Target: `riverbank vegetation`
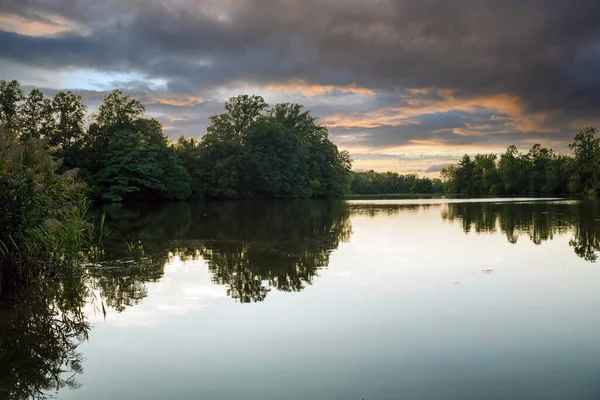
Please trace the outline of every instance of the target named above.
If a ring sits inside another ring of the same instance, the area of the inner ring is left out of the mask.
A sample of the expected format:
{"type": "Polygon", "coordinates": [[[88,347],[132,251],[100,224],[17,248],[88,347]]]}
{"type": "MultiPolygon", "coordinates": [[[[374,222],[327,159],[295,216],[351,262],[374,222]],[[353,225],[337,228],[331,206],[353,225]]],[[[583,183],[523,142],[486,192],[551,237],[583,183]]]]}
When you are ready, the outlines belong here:
{"type": "Polygon", "coordinates": [[[50,267],[70,265],[72,261],[80,256],[83,250],[87,250],[96,239],[93,225],[86,220],[87,202],[83,194],[84,185],[77,178],[77,170],[66,170],[59,172],[61,168],[60,162],[50,155],[45,140],[31,138],[20,140],[14,130],[2,128],[0,133],[0,282],[6,274],[17,272],[24,277],[29,277],[32,272],[39,273],[50,267]]]}
{"type": "Polygon", "coordinates": [[[25,142],[29,139],[45,139],[52,155],[63,160],[61,171],[79,169],[81,178],[87,183],[87,193],[95,199],[107,201],[178,200],[212,198],[317,198],[338,197],[350,193],[351,161],[348,153],[340,150],[329,140],[327,128],[300,105],[285,103],[269,107],[260,96],[238,96],[225,103],[225,112],[211,117],[206,133],[200,140],[181,138],[173,144],[164,134],[159,120],[144,117],[145,105],[116,89],[107,96],[88,122],[88,110],[81,97],[71,92],[60,92],[50,99],[36,89],[25,95],[16,81],[8,82],[0,81],[0,121],[7,129],[18,133],[18,141],[25,142]]]}
{"type": "Polygon", "coordinates": [[[370,170],[365,172],[353,172],[353,179],[351,185],[351,193],[354,195],[380,195],[403,194],[442,194],[444,190],[441,180],[437,178],[431,179],[427,177],[420,177],[416,174],[411,174],[403,175],[393,172],[385,172],[381,173],[370,170]]]}
{"type": "Polygon", "coordinates": [[[499,156],[492,154],[477,154],[473,158],[465,154],[457,165],[443,169],[441,173],[446,193],[474,196],[483,195],[524,195],[531,196],[564,194],[593,195],[600,193],[600,140],[597,136],[598,130],[590,126],[577,134],[569,147],[573,151],[573,155],[559,154],[536,143],[527,153],[520,153],[515,145],[508,147],[507,151],[499,156]]]}

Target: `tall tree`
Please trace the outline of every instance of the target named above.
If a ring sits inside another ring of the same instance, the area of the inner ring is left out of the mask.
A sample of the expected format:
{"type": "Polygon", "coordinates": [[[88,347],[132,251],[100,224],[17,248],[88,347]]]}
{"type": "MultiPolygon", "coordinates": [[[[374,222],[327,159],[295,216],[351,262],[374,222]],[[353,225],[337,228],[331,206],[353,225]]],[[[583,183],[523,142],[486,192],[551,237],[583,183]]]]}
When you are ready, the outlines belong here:
{"type": "Polygon", "coordinates": [[[96,118],[97,123],[101,126],[110,126],[117,131],[126,128],[135,121],[141,118],[145,111],[145,106],[138,100],[128,94],[124,94],[121,90],[116,89],[105,96],[103,104],[99,108],[96,118]]]}
{"type": "Polygon", "coordinates": [[[63,159],[66,167],[71,168],[79,166],[80,152],[84,135],[84,119],[87,112],[87,108],[83,101],[82,97],[71,92],[71,91],[57,93],[52,100],[52,105],[56,120],[56,124],[50,136],[50,146],[54,148],[55,154],[63,159]]]}
{"type": "Polygon", "coordinates": [[[134,198],[147,198],[149,194],[167,191],[164,182],[164,172],[159,163],[159,150],[156,145],[149,144],[148,139],[138,132],[120,131],[111,137],[106,153],[105,165],[99,174],[99,182],[105,185],[106,189],[102,197],[107,200],[118,201],[128,200],[134,198]]]}
{"type": "Polygon", "coordinates": [[[214,115],[209,118],[209,125],[203,141],[209,145],[213,142],[232,142],[241,144],[242,138],[247,132],[257,121],[268,107],[268,105],[261,96],[255,96],[241,95],[239,96],[230,98],[225,104],[225,113],[214,115]]]}
{"type": "Polygon", "coordinates": [[[570,149],[574,151],[575,157],[574,173],[571,178],[569,185],[571,192],[578,193],[597,193],[600,189],[600,139],[596,137],[598,130],[592,127],[587,127],[576,135],[573,142],[569,145],[570,149]]]}
{"type": "Polygon", "coordinates": [[[25,98],[23,104],[19,107],[20,121],[20,136],[21,140],[26,140],[30,138],[42,138],[51,137],[56,127],[56,122],[54,116],[54,111],[51,99],[45,97],[43,93],[38,89],[33,89],[25,98]]]}
{"type": "Polygon", "coordinates": [[[23,98],[23,94],[19,82],[15,80],[8,82],[0,79],[0,124],[2,124],[8,129],[14,129],[18,127],[19,123],[18,113],[19,103],[23,98]]]}

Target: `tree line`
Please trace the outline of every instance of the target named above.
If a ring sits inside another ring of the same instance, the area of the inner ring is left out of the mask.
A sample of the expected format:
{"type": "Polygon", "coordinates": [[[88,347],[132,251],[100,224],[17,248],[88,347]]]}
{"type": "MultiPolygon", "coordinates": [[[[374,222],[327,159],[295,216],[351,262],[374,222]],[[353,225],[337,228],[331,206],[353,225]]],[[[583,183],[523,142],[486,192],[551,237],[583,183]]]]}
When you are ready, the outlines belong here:
{"type": "Polygon", "coordinates": [[[81,179],[87,183],[87,193],[95,198],[110,201],[126,201],[219,198],[309,198],[338,197],[349,193],[351,180],[351,160],[348,152],[339,150],[329,139],[327,128],[299,104],[281,103],[271,107],[259,96],[238,95],[225,103],[225,112],[211,117],[206,133],[200,140],[181,138],[174,143],[164,134],[159,120],[144,117],[145,107],[140,101],[118,90],[108,93],[96,114],[90,115],[82,97],[69,91],[60,92],[50,99],[36,88],[24,95],[18,81],[0,81],[0,122],[7,131],[15,132],[19,143],[35,140],[45,140],[51,155],[62,160],[61,171],[77,168],[81,179]]]}
{"type": "Polygon", "coordinates": [[[370,170],[363,172],[353,172],[353,179],[351,185],[351,193],[357,195],[401,194],[441,194],[444,190],[441,179],[437,178],[431,179],[427,177],[420,177],[416,174],[408,174],[404,175],[393,172],[377,172],[370,170]]]}
{"type": "Polygon", "coordinates": [[[444,168],[441,173],[445,192],[452,194],[460,194],[472,196],[483,195],[525,195],[529,196],[569,194],[600,194],[600,139],[596,136],[598,132],[597,128],[589,127],[576,134],[569,148],[573,151],[573,155],[559,154],[536,143],[527,153],[520,153],[515,145],[511,145],[499,157],[495,154],[477,154],[472,158],[465,154],[457,165],[444,168]]]}

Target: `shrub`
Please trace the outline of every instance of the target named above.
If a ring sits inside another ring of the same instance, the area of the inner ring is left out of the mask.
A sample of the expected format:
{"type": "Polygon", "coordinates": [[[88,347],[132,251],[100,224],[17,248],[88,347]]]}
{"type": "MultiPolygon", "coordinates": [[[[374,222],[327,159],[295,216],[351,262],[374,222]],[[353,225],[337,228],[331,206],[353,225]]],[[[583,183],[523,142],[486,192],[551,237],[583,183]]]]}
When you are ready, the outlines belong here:
{"type": "Polygon", "coordinates": [[[49,154],[44,140],[32,138],[25,141],[19,141],[17,133],[12,130],[0,127],[0,275],[10,269],[16,267],[20,270],[25,266],[29,266],[28,270],[43,270],[49,266],[66,265],[73,261],[93,239],[93,226],[84,219],[88,206],[83,193],[84,185],[76,179],[77,170],[70,170],[63,173],[57,173],[60,163],[49,154]]]}

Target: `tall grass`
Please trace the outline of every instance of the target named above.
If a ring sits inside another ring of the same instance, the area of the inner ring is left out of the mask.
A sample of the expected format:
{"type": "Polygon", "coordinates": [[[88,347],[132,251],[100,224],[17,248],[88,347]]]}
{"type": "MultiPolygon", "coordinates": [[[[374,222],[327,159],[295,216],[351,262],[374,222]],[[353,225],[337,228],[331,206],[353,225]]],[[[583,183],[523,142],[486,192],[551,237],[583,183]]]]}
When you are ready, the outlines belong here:
{"type": "Polygon", "coordinates": [[[16,270],[20,273],[34,274],[53,268],[60,268],[72,267],[84,252],[103,240],[106,233],[102,219],[99,232],[86,216],[90,205],[84,194],[84,184],[77,179],[77,170],[59,172],[61,164],[50,155],[45,141],[40,139],[32,139],[22,142],[18,139],[17,133],[0,127],[0,280],[4,272],[16,270]]]}

